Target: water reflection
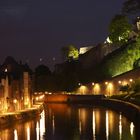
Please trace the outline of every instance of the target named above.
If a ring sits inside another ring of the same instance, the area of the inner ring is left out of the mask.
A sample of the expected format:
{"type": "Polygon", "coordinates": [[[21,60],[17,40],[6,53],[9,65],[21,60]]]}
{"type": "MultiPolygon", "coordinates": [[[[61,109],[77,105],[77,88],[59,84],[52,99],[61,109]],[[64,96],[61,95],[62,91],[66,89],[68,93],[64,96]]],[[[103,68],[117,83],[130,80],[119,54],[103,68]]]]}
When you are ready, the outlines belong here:
{"type": "Polygon", "coordinates": [[[45,111],[43,110],[41,114],[40,123],[40,140],[44,140],[43,139],[45,132],[45,111]]]}
{"type": "MultiPolygon", "coordinates": [[[[2,129],[0,133],[0,140],[136,140],[135,132],[138,131],[134,125],[134,123],[127,120],[121,113],[119,114],[110,110],[107,110],[103,108],[92,107],[85,106],[87,107],[81,106],[72,106],[64,104],[51,104],[46,106],[44,111],[41,113],[40,117],[30,121],[16,124],[8,128],[2,129]]],[[[136,139],[139,140],[139,138],[136,139]]]]}
{"type": "Polygon", "coordinates": [[[106,140],[110,139],[109,138],[109,115],[107,110],[106,112],[106,140]]]}
{"type": "Polygon", "coordinates": [[[130,133],[133,137],[134,133],[134,125],[132,121],[130,124],[130,133]]]}
{"type": "Polygon", "coordinates": [[[26,127],[27,135],[27,140],[30,140],[30,128],[28,123],[27,125],[27,129],[26,127]]]}
{"type": "Polygon", "coordinates": [[[58,139],[63,140],[67,139],[68,140],[100,140],[104,139],[105,140],[135,140],[135,128],[133,122],[129,122],[121,113],[119,114],[110,110],[107,110],[102,108],[84,107],[63,105],[59,104],[55,105],[56,104],[50,104],[52,105],[48,105],[46,109],[46,113],[48,117],[46,117],[46,133],[45,137],[50,140],[53,139],[53,140],[57,140],[58,139]],[[55,132],[52,128],[54,127],[54,123],[50,124],[52,123],[55,117],[55,132]],[[72,110],[69,112],[68,114],[68,110],[72,110]]]}
{"type": "Polygon", "coordinates": [[[93,140],[96,140],[96,126],[95,122],[96,124],[95,116],[95,112],[93,110],[93,116],[92,114],[93,118],[92,120],[93,120],[92,126],[94,127],[92,127],[93,131],[93,140]]]}
{"type": "Polygon", "coordinates": [[[14,140],[18,140],[18,136],[16,128],[14,131],[14,140]]]}
{"type": "Polygon", "coordinates": [[[37,120],[36,127],[36,136],[37,140],[39,140],[40,136],[39,138],[39,129],[40,131],[39,126],[39,122],[37,120]]]}

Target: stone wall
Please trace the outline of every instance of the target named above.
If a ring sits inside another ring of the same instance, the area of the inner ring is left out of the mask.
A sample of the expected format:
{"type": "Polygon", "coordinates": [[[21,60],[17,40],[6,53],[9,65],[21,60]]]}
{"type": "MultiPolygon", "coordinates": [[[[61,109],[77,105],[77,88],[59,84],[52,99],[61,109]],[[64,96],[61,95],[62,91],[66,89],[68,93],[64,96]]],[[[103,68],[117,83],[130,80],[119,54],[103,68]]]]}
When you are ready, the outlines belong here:
{"type": "Polygon", "coordinates": [[[134,70],[132,70],[123,74],[120,75],[107,80],[100,83],[90,83],[84,87],[88,88],[87,89],[84,94],[102,94],[109,95],[116,94],[120,93],[120,87],[124,85],[128,85],[127,84],[129,85],[133,83],[131,82],[133,82],[139,78],[140,78],[140,68],[134,70]]]}

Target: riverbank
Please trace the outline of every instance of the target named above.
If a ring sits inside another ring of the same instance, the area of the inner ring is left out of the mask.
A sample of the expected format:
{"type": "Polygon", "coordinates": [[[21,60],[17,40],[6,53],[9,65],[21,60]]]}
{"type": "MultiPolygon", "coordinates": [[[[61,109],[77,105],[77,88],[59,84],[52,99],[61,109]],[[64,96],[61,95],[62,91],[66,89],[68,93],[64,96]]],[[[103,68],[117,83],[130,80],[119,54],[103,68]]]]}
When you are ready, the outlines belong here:
{"type": "Polygon", "coordinates": [[[0,128],[2,128],[12,124],[15,123],[26,121],[34,118],[40,117],[40,113],[42,112],[43,108],[43,104],[41,103],[42,104],[37,104],[35,105],[31,108],[27,109],[14,112],[9,112],[0,114],[0,128]]]}
{"type": "Polygon", "coordinates": [[[130,120],[134,122],[135,123],[137,123],[138,122],[140,126],[139,120],[140,116],[140,106],[124,101],[123,101],[116,99],[104,99],[102,100],[100,105],[106,107],[115,111],[120,112],[130,120]]]}

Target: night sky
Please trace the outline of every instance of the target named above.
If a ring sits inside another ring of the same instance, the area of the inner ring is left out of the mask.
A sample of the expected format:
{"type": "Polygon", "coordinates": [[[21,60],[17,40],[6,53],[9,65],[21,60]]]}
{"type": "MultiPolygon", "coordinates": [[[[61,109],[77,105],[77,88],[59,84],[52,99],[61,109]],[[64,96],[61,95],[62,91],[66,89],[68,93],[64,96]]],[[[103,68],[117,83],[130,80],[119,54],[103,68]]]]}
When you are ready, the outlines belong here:
{"type": "Polygon", "coordinates": [[[82,46],[88,46],[95,45],[105,40],[108,34],[108,25],[111,19],[115,14],[119,14],[121,10],[122,6],[123,0],[1,0],[0,3],[0,63],[3,62],[6,56],[13,56],[17,60],[27,61],[32,68],[33,68],[42,63],[52,68],[55,63],[61,62],[61,48],[66,45],[73,44],[78,48],[82,46]]]}

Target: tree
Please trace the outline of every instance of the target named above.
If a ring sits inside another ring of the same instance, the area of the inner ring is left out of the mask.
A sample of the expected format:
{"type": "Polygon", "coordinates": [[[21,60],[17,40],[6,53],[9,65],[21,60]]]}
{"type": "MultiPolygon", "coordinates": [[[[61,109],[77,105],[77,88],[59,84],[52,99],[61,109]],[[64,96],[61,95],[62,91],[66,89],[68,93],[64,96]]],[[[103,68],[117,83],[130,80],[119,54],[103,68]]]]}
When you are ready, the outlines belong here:
{"type": "Polygon", "coordinates": [[[37,76],[44,75],[50,75],[51,73],[51,72],[47,66],[43,65],[39,65],[39,66],[35,68],[35,73],[37,76]]]}
{"type": "Polygon", "coordinates": [[[129,33],[132,31],[131,26],[128,21],[127,17],[122,15],[116,15],[112,20],[109,26],[109,38],[112,42],[113,43],[118,45],[122,45],[124,43],[128,41],[129,37],[129,33]]]}
{"type": "Polygon", "coordinates": [[[67,45],[69,46],[62,47],[62,52],[63,60],[64,60],[75,59],[73,60],[78,59],[79,55],[78,49],[73,45],[67,45]]]}
{"type": "Polygon", "coordinates": [[[133,66],[136,65],[136,61],[140,59],[140,37],[139,37],[135,40],[137,41],[132,42],[125,46],[124,46],[115,52],[109,55],[108,58],[105,59],[104,62],[101,67],[102,72],[102,74],[103,72],[106,77],[113,77],[121,74],[131,70],[135,67],[133,66]]]}
{"type": "Polygon", "coordinates": [[[134,68],[139,68],[140,66],[140,58],[136,60],[133,65],[134,68]]]}
{"type": "Polygon", "coordinates": [[[50,83],[49,79],[51,75],[51,72],[47,66],[43,65],[39,65],[35,70],[35,90],[38,91],[47,91],[49,89],[49,85],[50,83]]]}
{"type": "Polygon", "coordinates": [[[132,87],[132,91],[135,93],[139,93],[140,91],[140,79],[139,78],[131,85],[132,87]]]}

